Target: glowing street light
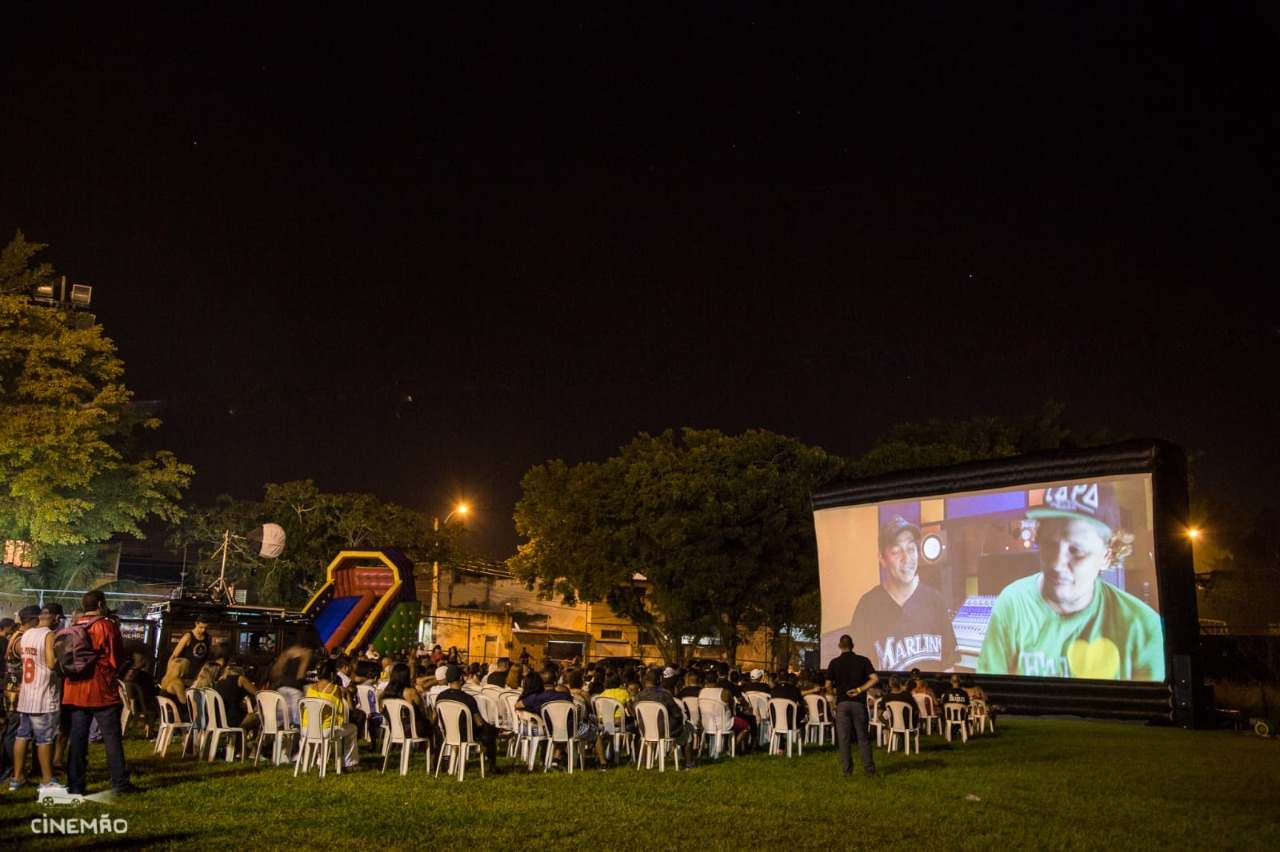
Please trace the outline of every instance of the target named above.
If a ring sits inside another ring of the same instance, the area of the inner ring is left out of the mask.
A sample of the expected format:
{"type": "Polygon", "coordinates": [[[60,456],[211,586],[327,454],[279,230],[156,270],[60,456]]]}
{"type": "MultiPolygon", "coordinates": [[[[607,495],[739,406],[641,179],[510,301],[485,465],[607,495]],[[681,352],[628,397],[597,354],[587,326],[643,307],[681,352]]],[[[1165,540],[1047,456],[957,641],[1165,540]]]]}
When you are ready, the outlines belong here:
{"type": "Polygon", "coordinates": [[[438,517],[434,519],[434,531],[438,531],[441,525],[446,523],[456,514],[466,515],[468,511],[468,506],[464,503],[457,506],[445,517],[443,523],[438,517]]]}
{"type": "MultiPolygon", "coordinates": [[[[439,588],[439,561],[433,561],[432,570],[432,583],[430,601],[430,620],[431,636],[433,643],[436,636],[436,622],[438,606],[439,588]]],[[[442,523],[438,516],[434,518],[433,531],[438,532],[441,526],[445,524],[456,514],[465,516],[469,509],[465,503],[460,503],[445,517],[442,523]]]]}

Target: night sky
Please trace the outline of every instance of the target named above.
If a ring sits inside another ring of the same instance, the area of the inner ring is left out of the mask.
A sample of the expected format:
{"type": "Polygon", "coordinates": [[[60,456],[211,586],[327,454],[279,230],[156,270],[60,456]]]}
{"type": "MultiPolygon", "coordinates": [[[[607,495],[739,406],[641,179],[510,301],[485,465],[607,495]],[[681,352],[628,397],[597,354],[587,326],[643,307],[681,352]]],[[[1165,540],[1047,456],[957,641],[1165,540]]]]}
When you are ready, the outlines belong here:
{"type": "Polygon", "coordinates": [[[440,517],[465,496],[478,548],[500,558],[514,551],[513,509],[523,472],[548,459],[603,460],[643,430],[768,428],[843,455],[860,456],[892,425],[935,418],[1026,415],[1057,399],[1078,431],[1168,439],[1201,456],[1195,470],[1205,486],[1239,500],[1274,501],[1280,458],[1277,175],[1280,15],[1271,4],[917,4],[907,13],[894,4],[549,4],[417,9],[414,3],[267,10],[250,3],[19,4],[7,10],[0,38],[0,241],[20,228],[71,283],[91,283],[97,320],[117,345],[137,399],[161,401],[164,425],[153,441],[197,468],[189,498],[260,497],[263,483],[312,478],[326,492],[365,492],[440,517]]]}

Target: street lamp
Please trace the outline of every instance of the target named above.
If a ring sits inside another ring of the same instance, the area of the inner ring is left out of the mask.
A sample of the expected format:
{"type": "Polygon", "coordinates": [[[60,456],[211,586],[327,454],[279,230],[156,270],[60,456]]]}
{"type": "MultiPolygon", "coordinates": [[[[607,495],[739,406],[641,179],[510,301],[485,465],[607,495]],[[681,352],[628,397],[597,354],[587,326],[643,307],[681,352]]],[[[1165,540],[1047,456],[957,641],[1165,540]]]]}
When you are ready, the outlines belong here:
{"type": "Polygon", "coordinates": [[[459,504],[445,517],[443,523],[438,517],[434,518],[434,531],[439,531],[442,524],[446,524],[454,514],[460,514],[465,515],[468,511],[468,506],[465,504],[459,504]]]}
{"type": "MultiPolygon", "coordinates": [[[[436,628],[439,588],[439,561],[433,561],[430,607],[431,634],[433,645],[437,634],[436,628]]],[[[451,512],[446,515],[443,522],[437,516],[433,520],[433,531],[438,532],[442,524],[446,524],[455,514],[466,515],[469,507],[463,503],[457,505],[451,512]]]]}

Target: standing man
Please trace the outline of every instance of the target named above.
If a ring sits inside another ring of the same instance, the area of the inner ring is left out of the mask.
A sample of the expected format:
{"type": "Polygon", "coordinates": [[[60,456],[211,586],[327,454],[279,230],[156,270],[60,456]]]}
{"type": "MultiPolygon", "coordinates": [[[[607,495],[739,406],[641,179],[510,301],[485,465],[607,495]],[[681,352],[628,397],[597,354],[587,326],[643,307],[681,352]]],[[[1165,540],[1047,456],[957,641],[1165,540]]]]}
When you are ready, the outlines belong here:
{"type": "Polygon", "coordinates": [[[210,661],[211,643],[208,631],[208,615],[198,615],[193,629],[183,634],[171,653],[170,662],[180,657],[186,657],[189,661],[188,671],[190,676],[188,687],[205,663],[210,661]]]}
{"type": "Polygon", "coordinates": [[[870,652],[877,670],[906,671],[925,663],[941,671],[952,667],[958,659],[957,643],[945,600],[938,590],[920,583],[918,571],[920,528],[899,515],[894,515],[880,529],[878,536],[878,560],[884,575],[883,582],[870,590],[859,600],[851,620],[850,630],[858,645],[870,652]]]}
{"type": "Polygon", "coordinates": [[[65,792],[66,788],[52,776],[54,740],[58,732],[61,698],[61,683],[54,673],[54,629],[61,624],[61,606],[56,612],[47,607],[41,613],[37,625],[23,632],[20,651],[23,663],[23,681],[18,699],[18,708],[21,718],[14,745],[14,774],[8,787],[13,792],[25,785],[27,746],[33,739],[41,777],[37,798],[42,798],[45,793],[65,792]]]}
{"type": "Polygon", "coordinates": [[[826,690],[835,700],[835,725],[843,777],[852,776],[851,738],[856,736],[865,776],[872,777],[876,774],[868,725],[868,711],[864,693],[880,680],[869,658],[853,653],[854,641],[846,634],[839,638],[840,654],[828,664],[826,690]]]}
{"type": "Polygon", "coordinates": [[[19,612],[15,632],[10,635],[3,658],[5,726],[3,736],[3,744],[0,748],[0,778],[14,778],[14,755],[15,743],[21,720],[17,705],[23,679],[23,663],[21,653],[21,637],[26,630],[37,627],[41,613],[41,607],[37,605],[28,605],[19,612]]]}
{"type": "Polygon", "coordinates": [[[67,770],[69,793],[85,794],[90,725],[96,720],[102,736],[113,794],[130,794],[142,791],[130,782],[126,766],[122,741],[121,718],[122,703],[118,691],[117,672],[122,661],[123,640],[118,625],[110,618],[104,594],[99,590],[90,590],[82,596],[83,615],[74,623],[86,625],[92,646],[98,657],[90,676],[76,679],[66,678],[63,688],[63,704],[70,708],[71,729],[67,770]]]}

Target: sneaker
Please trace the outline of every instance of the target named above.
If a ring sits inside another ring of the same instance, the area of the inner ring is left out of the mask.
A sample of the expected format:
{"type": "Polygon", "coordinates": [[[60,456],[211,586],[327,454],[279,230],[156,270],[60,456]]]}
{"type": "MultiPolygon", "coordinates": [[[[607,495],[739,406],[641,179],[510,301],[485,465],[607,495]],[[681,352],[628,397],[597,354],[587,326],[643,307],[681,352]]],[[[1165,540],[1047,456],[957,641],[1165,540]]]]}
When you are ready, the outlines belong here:
{"type": "Polygon", "coordinates": [[[56,778],[52,778],[48,783],[41,783],[38,787],[39,794],[50,793],[63,793],[67,792],[67,787],[56,778]]]}
{"type": "Polygon", "coordinates": [[[20,790],[25,784],[25,780],[19,780],[15,778],[11,778],[8,783],[8,788],[10,792],[15,792],[20,790]]]}

